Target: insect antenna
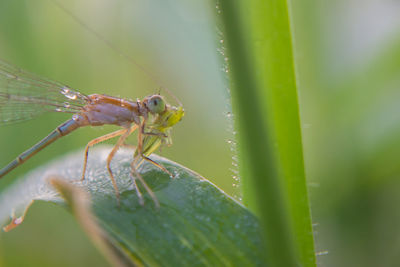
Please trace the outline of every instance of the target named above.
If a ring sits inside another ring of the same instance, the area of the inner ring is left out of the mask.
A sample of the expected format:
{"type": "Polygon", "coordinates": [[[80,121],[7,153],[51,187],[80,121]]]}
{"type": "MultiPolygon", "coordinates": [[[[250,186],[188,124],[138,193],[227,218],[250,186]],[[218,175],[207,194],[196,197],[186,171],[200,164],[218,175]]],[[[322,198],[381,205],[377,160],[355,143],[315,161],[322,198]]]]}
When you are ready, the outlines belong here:
{"type": "MultiPolygon", "coordinates": [[[[93,35],[99,40],[121,57],[128,61],[130,63],[134,65],[139,69],[145,73],[151,80],[157,84],[161,85],[161,88],[169,92],[167,88],[163,86],[161,80],[145,68],[140,64],[132,57],[125,53],[111,42],[98,32],[89,26],[81,19],[71,11],[58,1],[54,0],[50,1],[73,19],[73,20],[87,31],[93,35]]],[[[173,97],[174,99],[178,99],[174,96],[173,97]]],[[[177,102],[181,105],[180,101],[177,102]]]]}
{"type": "Polygon", "coordinates": [[[162,89],[166,91],[170,97],[171,96],[179,105],[180,106],[182,107],[183,106],[181,101],[168,89],[165,87],[161,87],[160,90],[162,89]]]}

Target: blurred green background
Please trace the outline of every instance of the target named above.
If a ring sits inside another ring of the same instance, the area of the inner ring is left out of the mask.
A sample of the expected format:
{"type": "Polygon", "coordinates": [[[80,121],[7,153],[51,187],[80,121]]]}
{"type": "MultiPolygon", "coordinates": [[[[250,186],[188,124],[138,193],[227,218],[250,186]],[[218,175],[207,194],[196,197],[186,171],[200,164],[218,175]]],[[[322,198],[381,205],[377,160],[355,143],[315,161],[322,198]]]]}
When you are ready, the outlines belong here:
{"type": "MultiPolygon", "coordinates": [[[[400,1],[374,0],[324,1],[305,0],[291,2],[300,103],[306,170],[309,187],[315,235],[319,266],[400,266],[400,213],[397,209],[400,193],[400,1]]],[[[223,39],[214,17],[217,13],[214,1],[155,0],[137,1],[61,1],[65,6],[161,81],[156,83],[144,72],[117,54],[48,0],[28,1],[16,0],[2,1],[0,3],[0,58],[27,70],[64,83],[87,94],[102,93],[136,99],[156,92],[160,86],[166,86],[184,103],[186,114],[183,121],[174,127],[173,134],[174,145],[161,151],[163,155],[198,172],[231,194],[238,194],[233,176],[236,169],[230,143],[233,135],[229,118],[229,95],[220,39],[223,39]]],[[[107,265],[82,232],[72,217],[65,211],[47,204],[36,204],[28,214],[25,223],[12,232],[0,235],[0,266],[68,266],[107,265]]],[[[4,165],[46,135],[70,116],[63,114],[49,114],[34,120],[0,129],[0,165],[4,165]]],[[[82,148],[89,140],[116,129],[110,126],[81,129],[59,141],[1,180],[0,188],[4,188],[19,176],[63,153],[82,148]]]]}

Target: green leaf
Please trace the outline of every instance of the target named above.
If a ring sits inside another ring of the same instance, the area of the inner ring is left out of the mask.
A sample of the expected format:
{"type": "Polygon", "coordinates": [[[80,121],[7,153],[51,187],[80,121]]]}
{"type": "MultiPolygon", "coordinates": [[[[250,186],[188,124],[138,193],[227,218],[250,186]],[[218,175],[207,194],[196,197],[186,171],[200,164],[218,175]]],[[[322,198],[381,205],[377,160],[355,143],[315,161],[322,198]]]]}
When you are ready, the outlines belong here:
{"type": "Polygon", "coordinates": [[[118,206],[113,187],[106,169],[106,158],[111,149],[101,148],[92,150],[89,155],[89,163],[85,182],[79,182],[82,169],[82,152],[63,157],[29,174],[26,178],[4,192],[0,197],[0,222],[4,223],[11,214],[13,219],[9,229],[21,223],[27,208],[35,199],[50,202],[69,208],[73,212],[95,243],[115,265],[123,265],[129,262],[136,265],[165,266],[260,266],[265,264],[259,225],[257,218],[239,203],[227,195],[210,182],[194,172],[178,164],[155,155],[150,157],[164,166],[175,175],[173,179],[153,165],[146,162],[138,170],[156,195],[160,203],[160,209],[156,208],[150,197],[145,193],[145,206],[140,205],[130,177],[130,162],[133,154],[132,150],[121,150],[112,161],[111,167],[115,175],[121,195],[121,207],[118,206]],[[86,203],[85,199],[92,201],[86,203]]]}
{"type": "Polygon", "coordinates": [[[266,251],[268,262],[273,266],[315,266],[315,256],[311,220],[304,169],[301,133],[295,71],[296,65],[293,54],[293,42],[290,21],[289,0],[256,0],[242,1],[220,0],[221,18],[224,29],[225,44],[227,48],[233,107],[238,135],[238,155],[245,203],[260,216],[265,236],[266,251]]]}

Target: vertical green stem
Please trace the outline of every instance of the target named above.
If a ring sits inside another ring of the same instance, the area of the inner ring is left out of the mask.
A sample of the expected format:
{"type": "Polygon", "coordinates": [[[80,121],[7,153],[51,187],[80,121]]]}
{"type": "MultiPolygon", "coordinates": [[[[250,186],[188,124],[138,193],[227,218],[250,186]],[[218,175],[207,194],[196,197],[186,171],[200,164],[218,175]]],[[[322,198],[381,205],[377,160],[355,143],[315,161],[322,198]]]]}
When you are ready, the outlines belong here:
{"type": "Polygon", "coordinates": [[[219,0],[229,58],[229,66],[231,74],[233,106],[238,134],[238,142],[240,169],[242,177],[244,201],[260,216],[264,226],[267,260],[273,266],[315,266],[315,257],[312,231],[305,177],[294,65],[292,42],[288,8],[286,0],[249,0],[245,2],[230,0],[219,0]]]}

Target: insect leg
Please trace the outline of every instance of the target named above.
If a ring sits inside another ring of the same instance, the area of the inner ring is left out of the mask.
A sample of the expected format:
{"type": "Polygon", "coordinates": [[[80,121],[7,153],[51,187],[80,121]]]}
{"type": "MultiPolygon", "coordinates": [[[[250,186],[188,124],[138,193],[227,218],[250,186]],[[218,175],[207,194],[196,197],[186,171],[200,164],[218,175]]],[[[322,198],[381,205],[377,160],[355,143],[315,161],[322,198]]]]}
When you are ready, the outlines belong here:
{"type": "Polygon", "coordinates": [[[139,200],[139,202],[142,206],[144,203],[143,197],[136,183],[136,180],[137,178],[148,193],[152,199],[157,209],[160,207],[159,201],[154,193],[147,184],[144,180],[143,178],[138,172],[135,167],[131,165],[131,170],[132,174],[131,175],[131,180],[132,178],[139,200]]]}
{"type": "Polygon", "coordinates": [[[139,154],[141,158],[142,158],[147,161],[151,163],[160,169],[165,172],[171,177],[173,178],[175,176],[164,167],[160,164],[151,159],[143,154],[139,154]]]}
{"type": "MultiPolygon", "coordinates": [[[[145,155],[144,155],[141,147],[140,150],[138,145],[138,156],[139,154],[141,158],[151,163],[159,168],[163,171],[167,173],[170,177],[174,177],[175,176],[171,173],[164,167],[158,163],[154,161],[145,155]]],[[[145,132],[144,129],[145,129],[143,124],[142,131],[142,133],[145,135],[158,136],[166,138],[168,137],[165,133],[161,132],[145,132]]],[[[135,159],[135,163],[137,163],[139,159],[139,157],[135,159]]],[[[162,140],[164,140],[163,138],[162,140]]]]}
{"type": "MultiPolygon", "coordinates": [[[[157,209],[158,208],[160,207],[159,201],[154,193],[146,183],[143,178],[138,172],[136,168],[136,164],[138,157],[132,161],[131,166],[131,177],[138,195],[140,204],[143,205],[144,203],[142,195],[136,183],[136,179],[138,179],[148,193],[152,199],[157,209]]],[[[143,135],[143,129],[145,126],[145,119],[139,126],[138,139],[138,143],[137,147],[138,153],[140,156],[142,154],[143,142],[142,133],[143,135]]]]}
{"type": "Polygon", "coordinates": [[[82,175],[81,179],[82,181],[84,180],[86,171],[87,165],[88,156],[89,148],[96,144],[107,140],[121,135],[126,131],[126,129],[122,129],[105,135],[94,139],[90,141],[87,145],[85,149],[85,153],[84,160],[82,175]]]}
{"type": "Polygon", "coordinates": [[[159,132],[155,133],[157,132],[143,132],[145,131],[141,132],[145,135],[158,136],[166,138],[168,137],[165,133],[159,132]]]}
{"type": "Polygon", "coordinates": [[[110,166],[112,158],[113,158],[118,150],[130,134],[137,129],[137,126],[136,125],[128,129],[123,129],[124,132],[122,134],[118,140],[116,144],[110,153],[107,158],[107,169],[113,185],[117,199],[119,205],[120,203],[120,194],[117,186],[116,181],[114,177],[110,166]]]}

